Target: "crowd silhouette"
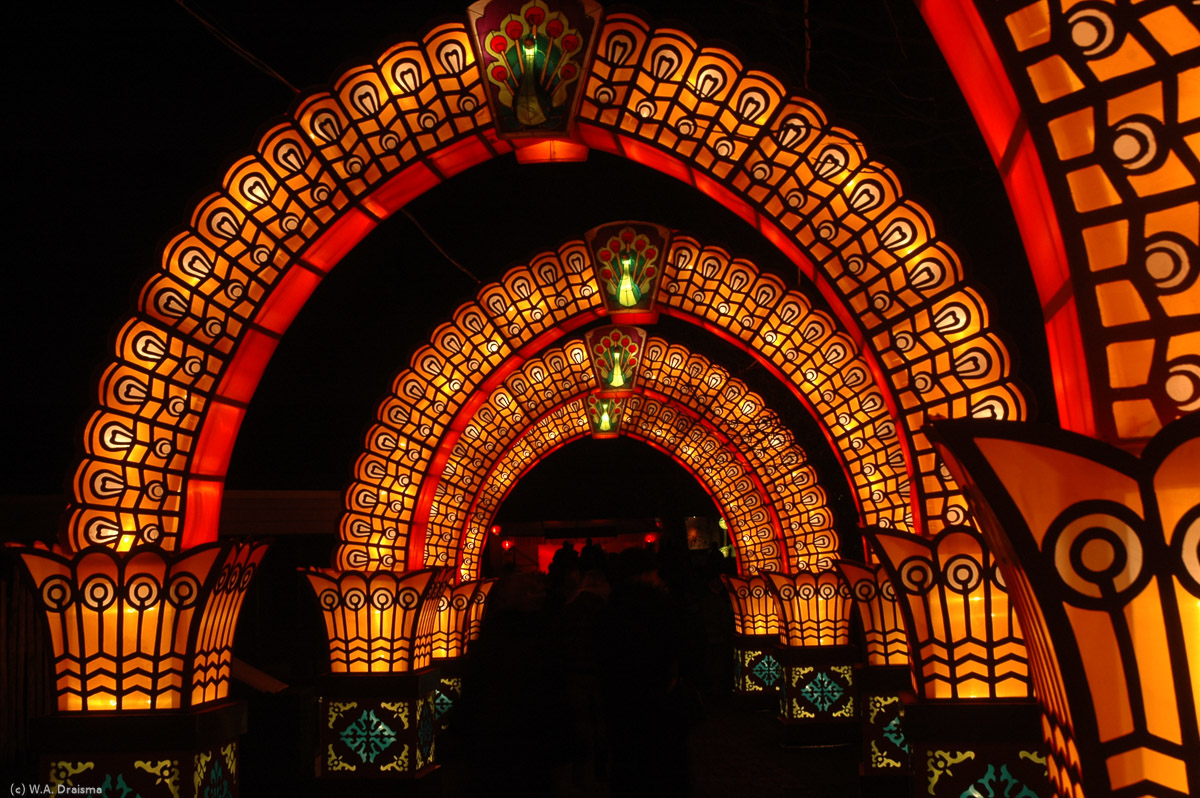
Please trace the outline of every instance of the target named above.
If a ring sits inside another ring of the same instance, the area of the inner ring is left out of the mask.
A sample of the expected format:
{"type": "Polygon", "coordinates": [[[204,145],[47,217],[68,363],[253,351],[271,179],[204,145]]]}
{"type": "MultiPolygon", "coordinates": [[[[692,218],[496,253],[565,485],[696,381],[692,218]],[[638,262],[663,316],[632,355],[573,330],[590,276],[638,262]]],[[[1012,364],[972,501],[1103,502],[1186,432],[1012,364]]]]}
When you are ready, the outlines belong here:
{"type": "Polygon", "coordinates": [[[689,731],[702,720],[710,703],[730,694],[732,617],[719,574],[735,567],[715,549],[689,550],[678,535],[679,546],[647,544],[608,554],[589,538],[580,552],[568,539],[556,553],[546,573],[514,571],[511,564],[492,591],[481,635],[472,646],[461,699],[447,720],[448,731],[439,741],[441,758],[458,761],[461,783],[446,786],[448,794],[551,796],[655,796],[689,794],[689,731]]]}

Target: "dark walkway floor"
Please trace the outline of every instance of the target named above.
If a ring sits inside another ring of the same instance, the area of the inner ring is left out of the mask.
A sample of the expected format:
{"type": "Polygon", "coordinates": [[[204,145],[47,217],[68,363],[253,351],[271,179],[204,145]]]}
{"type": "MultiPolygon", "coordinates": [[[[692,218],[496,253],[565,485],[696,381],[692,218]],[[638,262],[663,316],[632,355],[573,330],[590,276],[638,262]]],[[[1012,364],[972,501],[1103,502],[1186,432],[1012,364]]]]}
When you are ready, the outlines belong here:
{"type": "Polygon", "coordinates": [[[796,748],[780,748],[781,729],[775,717],[767,712],[754,712],[735,707],[731,701],[711,709],[707,718],[692,732],[690,768],[694,798],[734,798],[738,796],[813,798],[855,798],[858,794],[858,747],[845,745],[796,748]]]}

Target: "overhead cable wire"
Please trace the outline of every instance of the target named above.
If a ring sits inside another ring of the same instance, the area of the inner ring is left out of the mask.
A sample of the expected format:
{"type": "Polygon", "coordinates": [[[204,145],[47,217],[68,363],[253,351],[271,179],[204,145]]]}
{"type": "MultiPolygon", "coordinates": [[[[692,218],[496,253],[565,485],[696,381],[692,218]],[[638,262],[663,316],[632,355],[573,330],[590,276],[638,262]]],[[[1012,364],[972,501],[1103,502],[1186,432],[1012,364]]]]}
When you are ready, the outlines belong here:
{"type": "Polygon", "coordinates": [[[243,47],[219,26],[205,18],[200,12],[190,6],[183,0],[176,0],[177,4],[210,32],[219,41],[236,54],[260,71],[284,84],[295,94],[300,94],[300,90],[269,65],[243,47]]]}
{"type": "Polygon", "coordinates": [[[481,280],[447,253],[442,247],[432,236],[408,210],[402,208],[401,211],[412,223],[441,255],[454,266],[469,277],[478,285],[482,284],[481,280]]]}

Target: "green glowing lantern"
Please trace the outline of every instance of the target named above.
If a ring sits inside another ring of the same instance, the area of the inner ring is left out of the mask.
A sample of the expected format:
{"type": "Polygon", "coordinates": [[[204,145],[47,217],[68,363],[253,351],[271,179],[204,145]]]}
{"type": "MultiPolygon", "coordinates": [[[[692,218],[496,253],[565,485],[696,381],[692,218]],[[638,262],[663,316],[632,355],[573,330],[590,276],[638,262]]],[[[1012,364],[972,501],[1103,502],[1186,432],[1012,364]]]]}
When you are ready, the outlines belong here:
{"type": "Polygon", "coordinates": [[[624,325],[614,325],[594,329],[586,335],[585,340],[596,374],[598,389],[596,396],[604,399],[627,396],[635,392],[639,366],[645,345],[646,333],[642,328],[624,325]]]}
{"type": "Polygon", "coordinates": [[[587,405],[588,419],[592,437],[599,440],[604,439],[618,438],[620,425],[624,412],[623,404],[621,398],[609,397],[603,398],[597,395],[588,396],[587,405]]]}
{"type": "Polygon", "coordinates": [[[600,289],[600,296],[609,315],[616,321],[631,323],[652,323],[658,318],[655,308],[657,288],[670,241],[670,229],[648,223],[624,221],[601,226],[588,232],[585,237],[591,251],[596,279],[600,289]]]}

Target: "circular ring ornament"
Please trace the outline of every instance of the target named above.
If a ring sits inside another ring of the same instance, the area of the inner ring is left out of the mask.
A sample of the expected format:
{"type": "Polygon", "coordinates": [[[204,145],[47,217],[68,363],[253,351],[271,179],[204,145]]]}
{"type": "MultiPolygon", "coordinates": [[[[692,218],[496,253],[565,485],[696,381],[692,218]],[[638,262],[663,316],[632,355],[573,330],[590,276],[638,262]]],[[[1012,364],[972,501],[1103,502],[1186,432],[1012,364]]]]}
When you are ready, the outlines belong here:
{"type": "Polygon", "coordinates": [[[74,600],[74,586],[70,580],[62,576],[55,575],[50,577],[42,583],[40,590],[41,601],[45,608],[52,612],[61,612],[68,608],[74,600]]]}
{"type": "Polygon", "coordinates": [[[157,580],[145,573],[134,577],[126,586],[126,599],[128,604],[139,611],[144,611],[158,603],[161,588],[157,580]]]}
{"type": "Polygon", "coordinates": [[[901,583],[907,592],[918,595],[926,593],[931,589],[935,581],[934,569],[931,562],[927,559],[919,557],[913,557],[903,561],[898,570],[901,583]]]}
{"type": "Polygon", "coordinates": [[[200,596],[201,588],[200,582],[194,575],[187,573],[181,573],[173,578],[167,587],[167,600],[178,609],[187,609],[196,604],[200,596]]]}
{"type": "Polygon", "coordinates": [[[87,579],[82,585],[80,591],[80,602],[89,609],[97,612],[101,612],[113,604],[116,598],[116,586],[112,579],[102,574],[97,574],[87,579]]]}
{"type": "Polygon", "coordinates": [[[1145,567],[1143,537],[1144,521],[1126,506],[1108,500],[1079,503],[1061,514],[1052,525],[1043,543],[1043,552],[1051,558],[1057,574],[1066,589],[1066,601],[1078,606],[1111,610],[1114,598],[1124,604],[1140,591],[1151,578],[1151,570],[1145,567]]]}

